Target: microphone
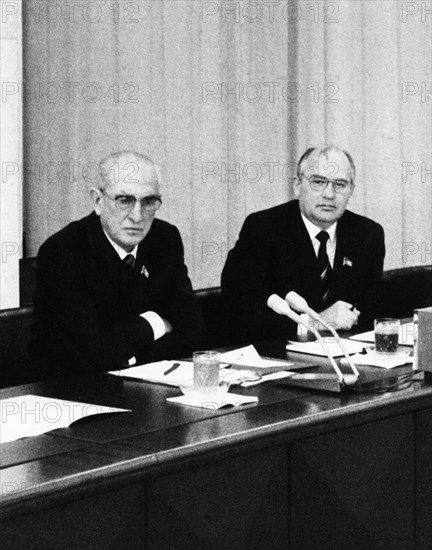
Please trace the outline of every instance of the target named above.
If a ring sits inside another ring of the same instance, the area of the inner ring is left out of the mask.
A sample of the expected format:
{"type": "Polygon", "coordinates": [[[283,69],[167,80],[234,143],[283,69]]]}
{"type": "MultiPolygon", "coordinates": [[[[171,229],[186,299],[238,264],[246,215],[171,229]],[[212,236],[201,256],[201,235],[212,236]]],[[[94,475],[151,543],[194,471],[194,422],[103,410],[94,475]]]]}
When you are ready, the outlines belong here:
{"type": "Polygon", "coordinates": [[[296,314],[291,308],[287,301],[283,299],[279,296],[273,293],[267,300],[267,304],[272,310],[281,315],[285,315],[295,322],[304,326],[309,330],[307,326],[304,325],[299,315],[296,314]]]}
{"type": "Polygon", "coordinates": [[[305,313],[315,320],[321,323],[325,328],[331,332],[336,339],[337,342],[355,375],[355,381],[349,383],[355,383],[359,376],[359,372],[351,358],[347,352],[346,349],[337,332],[332,325],[328,323],[316,312],[311,308],[309,306],[307,302],[304,298],[294,291],[291,291],[287,293],[285,300],[295,310],[301,313],[305,313]]]}
{"type": "Polygon", "coordinates": [[[304,298],[294,291],[289,291],[286,296],[285,299],[292,308],[296,311],[301,313],[305,313],[317,321],[318,321],[329,330],[333,332],[334,329],[316,312],[311,308],[309,306],[307,302],[304,298]]]}
{"type": "Polygon", "coordinates": [[[287,301],[275,294],[273,294],[267,299],[267,304],[272,310],[281,315],[285,315],[295,322],[301,325],[314,334],[327,356],[332,366],[336,373],[341,384],[351,384],[355,382],[357,378],[353,381],[346,382],[344,376],[330,352],[327,346],[323,340],[318,330],[314,327],[309,326],[303,323],[302,319],[291,308],[287,301]]]}

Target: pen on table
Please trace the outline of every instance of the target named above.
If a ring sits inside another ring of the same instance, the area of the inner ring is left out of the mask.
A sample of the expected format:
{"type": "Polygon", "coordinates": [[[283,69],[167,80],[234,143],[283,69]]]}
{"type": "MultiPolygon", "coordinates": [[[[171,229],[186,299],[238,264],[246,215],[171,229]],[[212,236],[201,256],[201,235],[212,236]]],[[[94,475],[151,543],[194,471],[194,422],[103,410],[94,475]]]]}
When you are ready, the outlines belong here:
{"type": "Polygon", "coordinates": [[[177,369],[180,365],[180,363],[176,362],[178,363],[175,363],[169,368],[164,372],[164,376],[165,376],[171,373],[177,369]]]}

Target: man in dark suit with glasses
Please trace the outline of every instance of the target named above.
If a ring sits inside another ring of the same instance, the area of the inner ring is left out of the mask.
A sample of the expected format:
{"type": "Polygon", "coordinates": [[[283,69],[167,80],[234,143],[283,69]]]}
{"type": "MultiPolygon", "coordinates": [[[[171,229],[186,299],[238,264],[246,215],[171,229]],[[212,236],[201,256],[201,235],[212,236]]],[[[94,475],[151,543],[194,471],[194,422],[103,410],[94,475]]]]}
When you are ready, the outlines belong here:
{"type": "Polygon", "coordinates": [[[159,188],[160,176],[158,167],[146,156],[127,151],[114,154],[101,161],[99,186],[90,189],[95,211],[81,220],[73,222],[47,240],[39,249],[37,287],[35,298],[35,322],[30,350],[42,377],[77,372],[104,372],[124,366],[190,355],[193,350],[199,348],[203,330],[202,316],[189,279],[184,261],[183,246],[177,227],[154,217],[162,202],[159,188]]]}
{"type": "Polygon", "coordinates": [[[377,289],[382,272],[385,252],[383,227],[367,218],[350,212],[346,207],[355,187],[355,166],[350,154],[334,146],[328,146],[321,148],[310,148],[300,158],[294,185],[294,194],[299,199],[248,216],[241,230],[238,241],[229,253],[222,275],[222,291],[232,317],[231,321],[245,341],[295,334],[295,327],[292,322],[270,310],[265,303],[273,292],[284,298],[291,289],[303,296],[312,308],[337,329],[348,330],[360,321],[366,328],[374,316],[377,303],[377,289]]]}

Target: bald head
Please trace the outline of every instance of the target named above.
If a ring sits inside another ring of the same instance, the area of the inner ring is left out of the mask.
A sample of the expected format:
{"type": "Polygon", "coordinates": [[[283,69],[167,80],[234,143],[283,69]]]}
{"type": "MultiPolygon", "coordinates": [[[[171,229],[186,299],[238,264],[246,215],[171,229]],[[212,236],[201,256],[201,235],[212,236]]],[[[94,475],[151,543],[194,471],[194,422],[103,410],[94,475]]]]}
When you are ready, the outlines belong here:
{"type": "Polygon", "coordinates": [[[312,147],[306,150],[300,158],[297,169],[297,176],[299,180],[302,174],[309,171],[321,161],[323,165],[327,165],[326,169],[327,173],[326,177],[331,178],[338,178],[338,173],[344,166],[344,168],[349,165],[350,182],[354,184],[356,169],[352,157],[348,152],[334,145],[326,145],[321,147],[312,147]],[[334,158],[339,158],[341,162],[335,163],[334,158]]]}
{"type": "Polygon", "coordinates": [[[143,177],[148,181],[154,181],[158,186],[161,180],[159,167],[148,157],[142,154],[132,151],[123,151],[114,153],[101,160],[99,164],[101,180],[101,188],[106,189],[111,185],[122,181],[129,183],[134,183],[143,177]]]}

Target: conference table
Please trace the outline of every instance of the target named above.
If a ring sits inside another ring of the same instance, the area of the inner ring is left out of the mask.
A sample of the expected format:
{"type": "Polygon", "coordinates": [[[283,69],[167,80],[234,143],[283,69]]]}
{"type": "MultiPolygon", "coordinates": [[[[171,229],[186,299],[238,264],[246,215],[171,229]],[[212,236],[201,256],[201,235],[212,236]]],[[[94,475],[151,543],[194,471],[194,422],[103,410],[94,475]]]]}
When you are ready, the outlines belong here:
{"type": "MultiPolygon", "coordinates": [[[[276,381],[248,388],[232,387],[232,392],[259,397],[258,403],[220,410],[194,408],[166,402],[166,398],[181,395],[177,388],[124,379],[108,374],[91,377],[70,377],[0,390],[0,400],[28,394],[128,409],[132,412],[93,416],[62,429],[0,445],[0,549],[96,548],[205,549],[403,549],[432,547],[432,389],[420,373],[409,387],[400,391],[380,393],[354,392],[329,393],[290,387],[276,381]]],[[[259,352],[272,357],[286,357],[285,342],[277,340],[256,346],[259,352]]]]}

